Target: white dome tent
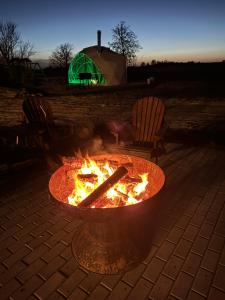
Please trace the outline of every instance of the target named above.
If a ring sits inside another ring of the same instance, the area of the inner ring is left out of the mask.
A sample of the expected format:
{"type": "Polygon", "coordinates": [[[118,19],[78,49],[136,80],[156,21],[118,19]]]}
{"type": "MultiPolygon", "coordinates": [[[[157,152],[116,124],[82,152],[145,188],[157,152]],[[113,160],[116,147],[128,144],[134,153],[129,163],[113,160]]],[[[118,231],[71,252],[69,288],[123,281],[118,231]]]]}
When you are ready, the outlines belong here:
{"type": "Polygon", "coordinates": [[[113,51],[106,47],[101,46],[101,31],[97,31],[97,40],[98,44],[90,47],[85,48],[76,55],[71,62],[69,69],[68,76],[69,84],[81,84],[94,85],[92,84],[101,85],[106,85],[108,86],[126,84],[126,60],[125,56],[117,53],[113,51]]]}

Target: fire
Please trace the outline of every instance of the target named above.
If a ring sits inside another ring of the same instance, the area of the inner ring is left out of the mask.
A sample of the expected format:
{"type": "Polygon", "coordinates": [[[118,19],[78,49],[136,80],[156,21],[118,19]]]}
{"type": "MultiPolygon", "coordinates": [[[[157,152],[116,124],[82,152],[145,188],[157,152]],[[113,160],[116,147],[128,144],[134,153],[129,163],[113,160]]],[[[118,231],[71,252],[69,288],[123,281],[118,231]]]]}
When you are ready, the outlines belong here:
{"type": "MultiPolygon", "coordinates": [[[[75,169],[73,173],[74,187],[72,192],[68,198],[68,203],[72,205],[76,206],[96,189],[100,185],[116,171],[117,167],[115,164],[109,162],[97,161],[90,159],[84,159],[82,165],[80,169],[75,169]]],[[[96,200],[96,202],[90,207],[113,207],[129,205],[135,204],[143,200],[141,198],[142,194],[145,190],[148,183],[148,173],[143,173],[134,178],[127,175],[119,181],[104,194],[101,198],[96,200]]]]}

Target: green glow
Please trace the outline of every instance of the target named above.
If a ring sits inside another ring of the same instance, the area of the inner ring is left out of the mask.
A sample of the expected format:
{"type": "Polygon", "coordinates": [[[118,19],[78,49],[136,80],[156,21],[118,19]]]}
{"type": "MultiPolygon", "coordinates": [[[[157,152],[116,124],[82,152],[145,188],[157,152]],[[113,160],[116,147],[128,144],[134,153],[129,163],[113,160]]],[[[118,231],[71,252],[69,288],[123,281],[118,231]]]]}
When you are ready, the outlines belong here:
{"type": "Polygon", "coordinates": [[[95,65],[92,59],[85,54],[81,52],[79,52],[73,59],[70,64],[68,74],[68,78],[69,84],[74,84],[95,85],[103,85],[107,82],[106,81],[103,75],[98,69],[95,65]],[[82,73],[91,73],[91,79],[87,79],[81,80],[79,78],[79,74],[82,73]]]}

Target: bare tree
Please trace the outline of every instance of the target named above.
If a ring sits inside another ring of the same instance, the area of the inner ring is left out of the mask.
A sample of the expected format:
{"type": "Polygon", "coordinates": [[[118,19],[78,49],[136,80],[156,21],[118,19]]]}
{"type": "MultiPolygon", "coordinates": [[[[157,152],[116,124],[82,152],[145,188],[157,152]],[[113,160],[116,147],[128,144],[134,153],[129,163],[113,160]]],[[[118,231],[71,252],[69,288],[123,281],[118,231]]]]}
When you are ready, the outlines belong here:
{"type": "Polygon", "coordinates": [[[7,22],[5,23],[1,22],[0,25],[0,52],[1,56],[5,59],[8,64],[12,58],[13,59],[15,54],[15,50],[20,40],[20,35],[17,30],[17,26],[15,23],[11,22],[7,22]]]}
{"type": "Polygon", "coordinates": [[[31,56],[35,54],[34,48],[30,41],[23,41],[20,36],[20,34],[17,30],[17,26],[15,23],[11,22],[0,22],[0,55],[7,64],[15,60],[25,59],[29,59],[30,57],[31,56]]]}
{"type": "Polygon", "coordinates": [[[137,51],[142,48],[140,45],[136,35],[130,28],[130,26],[127,26],[124,21],[121,21],[120,23],[115,26],[112,30],[112,42],[108,45],[116,52],[124,55],[127,59],[128,64],[132,64],[135,60],[137,51]]]}
{"type": "Polygon", "coordinates": [[[18,49],[17,54],[16,56],[20,59],[29,59],[30,57],[31,56],[35,54],[36,52],[35,50],[34,52],[34,47],[32,43],[29,42],[31,41],[25,41],[21,40],[19,43],[19,45],[18,49]]]}
{"type": "Polygon", "coordinates": [[[69,43],[63,43],[65,44],[60,44],[52,53],[52,54],[49,59],[50,59],[50,64],[61,68],[67,68],[71,59],[72,59],[72,53],[73,45],[69,43]]]}

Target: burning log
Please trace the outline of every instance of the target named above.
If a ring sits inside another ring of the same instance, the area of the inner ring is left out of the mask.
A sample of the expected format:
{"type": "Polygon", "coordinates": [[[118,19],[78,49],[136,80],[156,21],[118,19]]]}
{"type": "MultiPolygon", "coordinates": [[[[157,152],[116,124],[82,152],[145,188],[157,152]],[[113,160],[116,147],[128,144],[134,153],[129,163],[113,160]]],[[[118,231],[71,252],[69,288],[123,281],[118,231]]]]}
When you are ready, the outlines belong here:
{"type": "Polygon", "coordinates": [[[118,207],[126,205],[126,201],[128,200],[129,196],[128,195],[124,193],[119,191],[120,190],[116,190],[116,192],[122,197],[120,197],[117,205],[118,207]]]}
{"type": "Polygon", "coordinates": [[[92,181],[97,180],[98,176],[96,174],[90,173],[92,174],[78,174],[77,177],[82,180],[87,181],[92,181]]]}
{"type": "Polygon", "coordinates": [[[125,167],[121,166],[111,175],[111,176],[96,189],[87,197],[81,202],[78,205],[78,207],[85,207],[89,206],[93,203],[100,197],[108,190],[120,180],[128,171],[125,167]]]}
{"type": "Polygon", "coordinates": [[[141,183],[142,181],[143,180],[139,177],[138,177],[127,176],[123,178],[123,181],[127,183],[134,184],[141,183]]]}

